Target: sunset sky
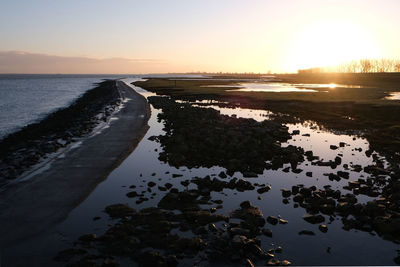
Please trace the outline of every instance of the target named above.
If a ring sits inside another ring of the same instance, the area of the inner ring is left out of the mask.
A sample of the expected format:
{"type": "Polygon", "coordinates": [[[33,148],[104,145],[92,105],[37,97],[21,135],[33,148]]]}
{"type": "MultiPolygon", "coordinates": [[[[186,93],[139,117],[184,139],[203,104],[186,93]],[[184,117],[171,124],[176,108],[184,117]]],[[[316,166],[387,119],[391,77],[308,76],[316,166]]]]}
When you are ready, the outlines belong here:
{"type": "Polygon", "coordinates": [[[239,1],[230,0],[176,1],[169,0],[149,1],[117,0],[70,0],[66,1],[44,0],[0,0],[0,73],[143,73],[205,71],[252,72],[295,72],[299,68],[332,65],[348,60],[363,58],[400,58],[400,1],[396,0],[323,0],[296,1],[292,0],[266,1],[245,0],[239,1]]]}

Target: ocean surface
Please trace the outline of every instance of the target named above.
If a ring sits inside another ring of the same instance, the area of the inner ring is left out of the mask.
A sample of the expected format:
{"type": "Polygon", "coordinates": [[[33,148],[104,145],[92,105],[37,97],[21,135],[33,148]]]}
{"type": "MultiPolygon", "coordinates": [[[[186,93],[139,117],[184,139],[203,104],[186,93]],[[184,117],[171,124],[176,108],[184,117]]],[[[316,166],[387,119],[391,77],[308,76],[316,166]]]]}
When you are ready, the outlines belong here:
{"type": "Polygon", "coordinates": [[[31,123],[38,122],[49,114],[61,108],[67,107],[76,99],[88,90],[94,88],[96,83],[100,82],[105,79],[122,77],[117,75],[36,75],[6,74],[0,74],[0,140],[12,133],[31,123]]]}

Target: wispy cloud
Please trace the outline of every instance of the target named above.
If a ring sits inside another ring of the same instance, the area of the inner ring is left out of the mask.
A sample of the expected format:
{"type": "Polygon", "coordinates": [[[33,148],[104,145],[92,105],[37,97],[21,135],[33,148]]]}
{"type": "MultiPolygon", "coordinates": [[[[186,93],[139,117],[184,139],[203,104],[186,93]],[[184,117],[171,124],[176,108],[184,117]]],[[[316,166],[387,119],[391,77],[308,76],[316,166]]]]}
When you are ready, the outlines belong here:
{"type": "Polygon", "coordinates": [[[68,57],[34,53],[22,51],[0,51],[0,73],[36,73],[40,74],[45,73],[54,74],[52,73],[73,74],[80,73],[84,74],[113,73],[117,74],[136,73],[145,73],[165,71],[171,68],[168,61],[160,59],[140,59],[118,58],[111,58],[99,59],[87,57],[68,57]]]}

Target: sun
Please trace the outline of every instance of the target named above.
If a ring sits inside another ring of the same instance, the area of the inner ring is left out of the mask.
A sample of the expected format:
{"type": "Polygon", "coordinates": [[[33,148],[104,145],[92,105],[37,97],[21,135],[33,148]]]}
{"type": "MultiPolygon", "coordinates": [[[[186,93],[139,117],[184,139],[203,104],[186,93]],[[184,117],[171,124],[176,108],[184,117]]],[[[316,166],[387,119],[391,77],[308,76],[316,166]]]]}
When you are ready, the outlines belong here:
{"type": "Polygon", "coordinates": [[[316,67],[323,67],[334,66],[347,61],[355,59],[377,57],[377,49],[374,41],[371,35],[368,31],[359,25],[351,21],[339,20],[327,20],[320,21],[307,25],[301,30],[294,35],[293,43],[289,45],[290,49],[287,61],[287,68],[294,71],[301,69],[316,67]]]}

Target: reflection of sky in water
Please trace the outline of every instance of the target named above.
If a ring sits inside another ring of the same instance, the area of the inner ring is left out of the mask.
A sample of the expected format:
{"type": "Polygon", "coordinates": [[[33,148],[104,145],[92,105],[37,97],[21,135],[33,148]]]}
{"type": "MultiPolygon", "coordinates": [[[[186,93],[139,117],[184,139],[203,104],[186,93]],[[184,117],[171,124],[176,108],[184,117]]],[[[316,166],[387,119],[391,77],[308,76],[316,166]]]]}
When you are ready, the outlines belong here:
{"type": "Polygon", "coordinates": [[[389,94],[391,95],[387,97],[384,99],[391,100],[400,100],[400,92],[393,92],[389,94]]]}
{"type": "Polygon", "coordinates": [[[236,89],[230,91],[254,92],[328,92],[319,90],[322,89],[331,89],[344,87],[347,88],[360,88],[361,86],[340,85],[331,83],[332,84],[300,84],[278,83],[271,82],[269,83],[240,83],[236,85],[231,85],[227,86],[221,85],[209,85],[206,87],[225,87],[240,88],[236,89]]]}
{"type": "MultiPolygon", "coordinates": [[[[220,199],[224,201],[222,210],[216,212],[226,214],[237,208],[242,201],[249,200],[261,209],[265,217],[271,215],[276,216],[280,215],[290,222],[286,225],[264,225],[273,231],[273,239],[261,236],[263,249],[269,249],[271,243],[282,246],[284,251],[279,258],[289,260],[298,265],[316,265],[326,263],[333,265],[391,265],[398,246],[368,233],[356,231],[344,231],[339,216],[331,223],[326,222],[329,228],[328,233],[321,233],[318,229],[318,225],[312,225],[304,221],[302,217],[306,212],[301,208],[294,208],[292,199],[288,205],[282,203],[280,188],[291,188],[292,185],[301,184],[308,186],[315,185],[320,188],[324,185],[331,185],[333,189],[340,189],[344,193],[349,192],[341,188],[347,184],[348,180],[332,181],[322,174],[340,170],[341,166],[334,170],[329,167],[311,166],[310,162],[305,161],[298,167],[304,170],[301,174],[287,173],[281,171],[266,170],[257,178],[249,178],[248,181],[271,185],[272,189],[268,192],[261,195],[261,200],[256,198],[260,195],[254,191],[239,192],[227,189],[222,192],[212,192],[212,199],[220,199]],[[316,236],[299,236],[298,232],[304,229],[315,231],[316,236]],[[313,178],[305,175],[305,171],[313,171],[313,178]],[[331,254],[326,253],[327,247],[331,247],[331,254]]],[[[162,134],[163,123],[157,121],[157,114],[161,111],[151,108],[152,115],[149,121],[150,129],[134,151],[108,177],[105,181],[98,185],[91,195],[69,214],[69,218],[58,227],[58,231],[68,238],[69,242],[63,243],[67,248],[78,236],[85,233],[93,233],[102,234],[107,228],[107,224],[116,222],[109,220],[103,211],[105,206],[116,203],[127,203],[137,209],[147,207],[156,206],[160,199],[165,193],[154,187],[152,194],[146,191],[145,196],[152,199],[139,205],[135,203],[138,198],[128,198],[124,195],[131,191],[129,185],[137,185],[135,191],[139,192],[147,190],[147,182],[152,181],[159,185],[163,185],[168,182],[181,190],[186,189],[179,182],[197,176],[201,177],[218,174],[223,168],[219,167],[190,169],[183,167],[177,169],[159,161],[158,154],[161,148],[159,143],[147,139],[151,136],[162,134]],[[173,173],[184,174],[179,178],[172,178],[173,173]],[[91,220],[96,216],[102,216],[101,220],[95,221],[91,220]]],[[[300,146],[306,150],[311,149],[319,156],[326,160],[333,159],[338,153],[343,153],[343,163],[370,164],[372,159],[366,157],[364,152],[368,147],[368,142],[364,139],[346,135],[337,135],[316,129],[305,124],[288,124],[289,130],[300,129],[300,135],[295,136],[284,145],[290,144],[300,146]],[[333,144],[337,145],[342,141],[352,145],[334,151],[329,149],[329,145],[333,144]],[[301,135],[309,132],[310,138],[301,135]],[[352,150],[361,147],[362,152],[352,150]]],[[[235,114],[241,117],[251,117],[257,120],[262,120],[271,113],[267,111],[253,110],[238,110],[219,108],[221,113],[230,115],[235,114]]],[[[357,180],[361,175],[368,176],[364,173],[351,172],[350,180],[357,180]]],[[[358,196],[361,201],[365,201],[370,198],[358,196]]],[[[234,177],[242,178],[241,174],[235,173],[234,177]]],[[[191,183],[188,189],[196,187],[191,183]]],[[[154,94],[146,92],[146,96],[154,94]]],[[[203,206],[209,208],[214,206],[203,206]]]]}

